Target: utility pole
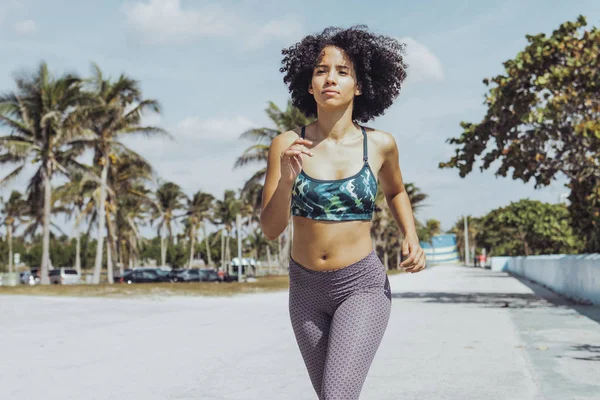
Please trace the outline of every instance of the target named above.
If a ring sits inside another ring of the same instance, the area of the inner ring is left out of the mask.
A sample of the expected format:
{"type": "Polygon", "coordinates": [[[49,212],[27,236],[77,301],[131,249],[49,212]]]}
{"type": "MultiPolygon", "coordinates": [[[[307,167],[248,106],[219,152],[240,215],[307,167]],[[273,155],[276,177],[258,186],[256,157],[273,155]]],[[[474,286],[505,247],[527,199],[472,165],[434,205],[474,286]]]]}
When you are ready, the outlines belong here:
{"type": "Polygon", "coordinates": [[[465,253],[465,263],[468,267],[469,263],[469,250],[468,231],[468,225],[467,216],[464,216],[464,233],[465,253]]]}
{"type": "Polygon", "coordinates": [[[236,229],[237,233],[238,253],[238,259],[239,263],[238,270],[238,282],[241,282],[242,278],[242,272],[243,268],[242,261],[242,248],[241,231],[240,233],[241,227],[241,216],[238,212],[238,214],[236,214],[236,229]]]}

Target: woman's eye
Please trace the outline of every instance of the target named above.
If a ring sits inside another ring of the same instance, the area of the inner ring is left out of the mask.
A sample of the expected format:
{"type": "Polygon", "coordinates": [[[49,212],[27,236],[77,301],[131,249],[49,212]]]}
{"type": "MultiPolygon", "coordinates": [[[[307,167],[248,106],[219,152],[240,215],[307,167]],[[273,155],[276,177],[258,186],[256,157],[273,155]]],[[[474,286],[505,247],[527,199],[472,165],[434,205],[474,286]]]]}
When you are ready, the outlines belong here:
{"type": "Polygon", "coordinates": [[[347,73],[343,71],[340,71],[339,74],[342,75],[346,75],[347,73]]]}

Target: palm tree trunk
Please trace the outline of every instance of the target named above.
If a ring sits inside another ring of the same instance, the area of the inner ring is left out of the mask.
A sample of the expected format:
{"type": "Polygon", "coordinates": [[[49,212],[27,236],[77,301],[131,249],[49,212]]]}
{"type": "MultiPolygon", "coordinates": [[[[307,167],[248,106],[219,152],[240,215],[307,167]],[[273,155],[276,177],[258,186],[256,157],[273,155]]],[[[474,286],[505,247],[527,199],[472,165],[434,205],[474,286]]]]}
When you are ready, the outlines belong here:
{"type": "Polygon", "coordinates": [[[113,273],[112,252],[112,247],[113,239],[112,241],[112,236],[109,231],[107,234],[107,244],[106,248],[107,252],[107,277],[109,285],[114,283],[113,273]]]}
{"type": "Polygon", "coordinates": [[[76,253],[75,268],[79,275],[80,277],[81,275],[81,240],[79,232],[77,232],[76,237],[76,253]]]}
{"type": "Polygon", "coordinates": [[[107,177],[110,161],[109,157],[104,156],[105,164],[102,169],[101,178],[101,184],[98,199],[97,209],[98,211],[98,229],[97,248],[92,281],[95,284],[99,284],[102,265],[104,237],[105,229],[105,211],[106,191],[107,177]]]}
{"type": "Polygon", "coordinates": [[[40,275],[41,284],[50,284],[49,277],[50,255],[49,251],[50,239],[50,230],[51,206],[51,193],[50,178],[48,174],[49,167],[43,169],[44,191],[44,205],[43,228],[43,238],[42,261],[40,275]]]}
{"type": "Polygon", "coordinates": [[[225,232],[224,227],[221,231],[221,270],[225,271],[224,270],[225,262],[224,257],[225,259],[225,243],[224,238],[225,232]]]}
{"type": "Polygon", "coordinates": [[[207,257],[208,265],[212,267],[212,263],[210,250],[209,237],[207,232],[206,223],[203,223],[203,228],[205,240],[206,247],[207,253],[207,257]]]}
{"type": "Polygon", "coordinates": [[[386,271],[388,268],[388,254],[387,249],[384,249],[384,260],[383,264],[384,264],[386,271]]]}
{"type": "Polygon", "coordinates": [[[9,273],[13,273],[13,256],[12,235],[12,224],[8,224],[6,225],[7,229],[7,235],[9,251],[9,273]]]}
{"type": "Polygon", "coordinates": [[[196,231],[195,227],[192,226],[192,230],[190,240],[191,245],[190,248],[190,256],[188,268],[191,268],[194,257],[195,236],[195,231],[196,231]]]}
{"type": "Polygon", "coordinates": [[[269,276],[271,273],[271,266],[272,262],[271,257],[270,247],[268,244],[266,247],[267,258],[268,272],[269,276]]]}
{"type": "Polygon", "coordinates": [[[229,230],[227,230],[226,243],[226,255],[225,253],[226,259],[226,264],[228,269],[228,273],[231,274],[231,261],[230,242],[230,234],[229,230]]]}
{"type": "Polygon", "coordinates": [[[166,263],[166,249],[165,230],[165,226],[163,222],[163,225],[161,229],[161,266],[164,266],[166,263]]]}
{"type": "Polygon", "coordinates": [[[120,247],[119,256],[119,270],[120,276],[122,276],[124,271],[124,250],[125,252],[124,244],[124,240],[126,239],[123,239],[123,241],[119,241],[119,249],[120,247]]]}

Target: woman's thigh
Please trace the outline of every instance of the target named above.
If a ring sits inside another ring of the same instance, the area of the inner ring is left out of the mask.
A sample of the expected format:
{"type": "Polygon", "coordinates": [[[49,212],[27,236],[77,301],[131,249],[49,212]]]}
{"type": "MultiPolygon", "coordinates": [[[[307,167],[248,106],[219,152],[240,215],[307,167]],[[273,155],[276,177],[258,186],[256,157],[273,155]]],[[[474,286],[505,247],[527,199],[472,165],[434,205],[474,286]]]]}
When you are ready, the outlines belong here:
{"type": "Polygon", "coordinates": [[[329,334],[332,317],[321,308],[319,303],[307,293],[302,293],[302,290],[297,288],[290,289],[289,306],[289,314],[294,334],[312,384],[316,393],[320,393],[325,362],[327,351],[329,334]]]}
{"type": "Polygon", "coordinates": [[[333,315],[330,328],[327,355],[325,362],[321,392],[321,399],[342,399],[347,400],[358,399],[367,374],[388,324],[391,308],[391,300],[383,287],[371,289],[351,295],[340,304],[333,315]]]}

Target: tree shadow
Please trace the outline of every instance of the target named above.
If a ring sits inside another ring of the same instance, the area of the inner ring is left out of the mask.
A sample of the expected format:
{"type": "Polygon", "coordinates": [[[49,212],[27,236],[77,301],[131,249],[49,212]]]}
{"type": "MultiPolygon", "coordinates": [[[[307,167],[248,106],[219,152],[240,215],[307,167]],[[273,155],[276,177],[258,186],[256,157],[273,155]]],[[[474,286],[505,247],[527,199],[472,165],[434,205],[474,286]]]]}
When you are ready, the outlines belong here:
{"type": "Polygon", "coordinates": [[[600,361],[600,346],[596,345],[582,344],[584,345],[579,345],[571,346],[569,350],[572,351],[577,351],[586,352],[585,357],[584,355],[572,357],[570,357],[577,360],[592,361],[600,361]]]}
{"type": "Polygon", "coordinates": [[[549,307],[548,301],[539,298],[533,294],[507,293],[479,292],[452,293],[448,292],[403,292],[392,294],[392,298],[405,299],[413,299],[420,300],[426,303],[451,304],[473,304],[488,308],[530,308],[549,307]]]}
{"type": "Polygon", "coordinates": [[[536,282],[516,275],[510,275],[531,289],[535,295],[544,299],[556,307],[570,308],[582,315],[600,324],[600,306],[597,305],[587,304],[565,297],[536,282]]]}
{"type": "Polygon", "coordinates": [[[588,305],[562,296],[537,283],[515,275],[501,274],[495,271],[486,271],[475,273],[467,272],[467,275],[482,277],[500,277],[515,278],[532,290],[533,293],[506,293],[484,292],[404,292],[392,293],[392,298],[419,300],[426,303],[451,304],[471,304],[487,308],[503,308],[524,309],[547,308],[572,309],[594,321],[600,324],[600,306],[588,305]]]}

